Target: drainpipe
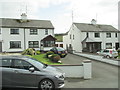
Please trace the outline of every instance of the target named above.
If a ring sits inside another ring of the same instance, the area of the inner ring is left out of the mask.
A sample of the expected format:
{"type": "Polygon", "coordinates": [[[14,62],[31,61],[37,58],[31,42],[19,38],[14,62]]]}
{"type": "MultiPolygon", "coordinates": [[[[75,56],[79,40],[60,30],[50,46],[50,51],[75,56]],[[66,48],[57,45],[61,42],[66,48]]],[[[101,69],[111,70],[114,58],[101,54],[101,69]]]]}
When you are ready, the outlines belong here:
{"type": "Polygon", "coordinates": [[[25,27],[24,29],[24,51],[26,48],[26,38],[25,31],[25,27]]]}

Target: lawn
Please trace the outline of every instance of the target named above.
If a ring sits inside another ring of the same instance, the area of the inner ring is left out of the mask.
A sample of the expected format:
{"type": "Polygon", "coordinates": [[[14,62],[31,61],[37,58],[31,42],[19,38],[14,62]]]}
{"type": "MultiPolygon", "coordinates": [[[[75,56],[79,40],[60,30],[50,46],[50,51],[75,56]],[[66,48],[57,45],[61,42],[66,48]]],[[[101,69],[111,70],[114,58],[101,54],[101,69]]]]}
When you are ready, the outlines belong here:
{"type": "Polygon", "coordinates": [[[35,59],[36,59],[41,62],[49,65],[60,65],[62,63],[55,63],[51,61],[47,58],[46,58],[45,54],[39,54],[41,55],[36,55],[32,56],[28,55],[26,56],[29,56],[35,59]]]}

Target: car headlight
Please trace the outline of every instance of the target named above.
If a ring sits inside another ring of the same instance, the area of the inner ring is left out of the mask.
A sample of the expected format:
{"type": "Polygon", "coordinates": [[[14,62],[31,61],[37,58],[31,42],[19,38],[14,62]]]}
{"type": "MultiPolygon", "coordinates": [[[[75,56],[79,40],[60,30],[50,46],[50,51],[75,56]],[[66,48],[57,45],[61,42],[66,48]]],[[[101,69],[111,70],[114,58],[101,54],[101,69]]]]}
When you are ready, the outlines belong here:
{"type": "Polygon", "coordinates": [[[58,79],[64,80],[65,76],[63,75],[56,75],[55,77],[58,79]]]}

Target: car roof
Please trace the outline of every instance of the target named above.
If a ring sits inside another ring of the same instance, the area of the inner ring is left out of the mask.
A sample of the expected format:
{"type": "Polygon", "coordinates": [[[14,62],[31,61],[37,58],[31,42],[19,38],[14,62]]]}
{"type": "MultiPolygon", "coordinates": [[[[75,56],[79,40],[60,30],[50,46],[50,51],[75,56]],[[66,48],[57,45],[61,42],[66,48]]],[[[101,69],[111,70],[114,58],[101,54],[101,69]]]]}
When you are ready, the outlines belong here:
{"type": "Polygon", "coordinates": [[[20,59],[27,59],[31,57],[20,55],[1,55],[0,58],[3,59],[8,58],[13,59],[17,59],[15,58],[20,59]]]}

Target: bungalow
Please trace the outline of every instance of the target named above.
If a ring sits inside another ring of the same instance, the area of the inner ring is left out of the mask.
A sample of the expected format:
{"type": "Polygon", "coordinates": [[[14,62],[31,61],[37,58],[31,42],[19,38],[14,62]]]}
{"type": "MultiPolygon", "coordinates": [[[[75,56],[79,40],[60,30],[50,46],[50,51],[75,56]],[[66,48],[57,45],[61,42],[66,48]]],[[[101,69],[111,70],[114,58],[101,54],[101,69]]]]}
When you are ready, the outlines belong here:
{"type": "Polygon", "coordinates": [[[51,47],[55,45],[55,41],[56,39],[54,37],[54,28],[51,22],[52,21],[46,20],[37,20],[27,19],[27,16],[24,12],[21,16],[21,19],[16,19],[4,18],[0,18],[0,52],[19,52],[24,50],[25,49],[30,48],[34,48],[38,50],[47,50],[51,48],[51,47]]]}
{"type": "Polygon", "coordinates": [[[96,24],[96,20],[93,19],[91,22],[91,24],[83,23],[73,23],[70,29],[67,33],[63,38],[64,48],[66,48],[66,49],[78,52],[97,52],[98,50],[112,48],[118,49],[119,48],[119,44],[118,37],[120,37],[118,33],[120,33],[120,31],[115,28],[114,27],[110,25],[106,25],[96,24]]]}

